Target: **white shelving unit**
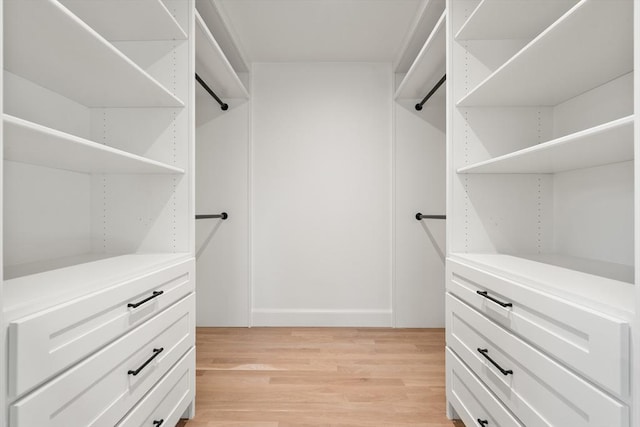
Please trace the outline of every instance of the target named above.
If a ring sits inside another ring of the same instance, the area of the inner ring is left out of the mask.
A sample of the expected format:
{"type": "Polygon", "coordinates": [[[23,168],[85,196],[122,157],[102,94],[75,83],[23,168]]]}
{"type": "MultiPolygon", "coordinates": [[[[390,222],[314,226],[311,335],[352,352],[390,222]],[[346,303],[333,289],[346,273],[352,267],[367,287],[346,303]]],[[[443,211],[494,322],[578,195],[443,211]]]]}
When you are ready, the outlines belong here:
{"type": "Polygon", "coordinates": [[[4,156],[5,160],[85,173],[145,174],[184,174],[184,169],[176,167],[149,159],[62,132],[5,114],[3,118],[4,126],[4,156]]]}
{"type": "Polygon", "coordinates": [[[583,0],[564,15],[456,103],[459,107],[482,106],[533,106],[556,105],[621,76],[633,70],[633,44],[628,35],[633,27],[631,2],[619,1],[607,2],[583,0]],[[603,29],[598,27],[598,23],[617,22],[616,27],[603,29]],[[594,55],[597,55],[598,67],[593,67],[594,55]],[[571,55],[558,55],[558,52],[571,52],[571,55]]]}
{"type": "Polygon", "coordinates": [[[249,99],[249,94],[247,90],[209,30],[207,26],[196,10],[196,73],[201,76],[204,80],[216,93],[221,98],[228,98],[249,99]]]}
{"type": "Polygon", "coordinates": [[[404,78],[400,84],[395,94],[395,98],[423,98],[431,89],[442,77],[445,73],[446,65],[445,56],[446,58],[446,12],[443,12],[434,27],[430,35],[404,78]]]}
{"type": "Polygon", "coordinates": [[[184,107],[182,101],[61,4],[54,0],[46,0],[39,2],[26,2],[6,1],[4,35],[8,40],[21,40],[21,43],[7,43],[4,54],[4,66],[6,70],[89,107],[184,107]]]}
{"type": "Polygon", "coordinates": [[[558,173],[577,169],[586,168],[634,160],[633,140],[634,116],[628,116],[588,129],[505,155],[458,169],[458,173],[510,173],[523,174],[546,173],[558,173]]]}
{"type": "MultiPolygon", "coordinates": [[[[606,389],[625,413],[638,413],[636,389],[629,385],[628,373],[638,369],[637,356],[630,352],[630,336],[636,336],[637,297],[634,226],[637,216],[638,189],[634,187],[635,148],[634,77],[633,53],[635,0],[536,1],[448,0],[448,118],[447,289],[449,296],[447,344],[494,394],[500,394],[485,378],[482,369],[494,369],[481,356],[479,364],[457,344],[472,342],[472,338],[459,336],[454,320],[476,312],[486,325],[477,325],[479,340],[496,322],[505,329],[504,340],[517,338],[540,350],[545,357],[554,357],[562,367],[590,381],[587,387],[606,389]],[[620,373],[618,385],[606,384],[607,373],[600,369],[606,354],[616,354],[604,365],[620,373]],[[588,360],[564,347],[568,343],[583,348],[588,360]],[[610,328],[600,343],[595,336],[610,328]],[[594,324],[585,319],[593,315],[594,324]],[[544,337],[548,330],[554,337],[544,337]]],[[[506,397],[500,397],[501,409],[523,420],[536,411],[528,423],[543,418],[553,424],[575,416],[570,408],[553,408],[545,402],[525,398],[536,386],[530,384],[517,392],[524,398],[517,406],[506,397]]],[[[454,385],[448,383],[451,416],[460,415],[467,423],[486,416],[479,407],[473,417],[451,395],[454,385]]],[[[536,382],[549,385],[548,368],[533,363],[527,366],[536,382]]],[[[491,347],[491,354],[511,354],[506,341],[478,342],[476,347],[491,347]]],[[[616,426],[637,425],[637,414],[630,420],[622,416],[616,426]]],[[[576,387],[570,394],[580,395],[583,388],[576,387]]],[[[475,396],[482,404],[489,396],[475,396]]],[[[583,425],[594,425],[594,420],[585,420],[583,425]]]]}
{"type": "MultiPolygon", "coordinates": [[[[41,394],[49,402],[48,385],[61,382],[70,395],[57,397],[65,408],[72,404],[64,399],[88,392],[66,379],[64,372],[76,371],[86,356],[101,351],[114,340],[129,338],[137,326],[153,330],[159,317],[172,322],[193,317],[194,211],[193,197],[194,115],[194,1],[153,0],[109,1],[45,0],[37,1],[5,0],[2,5],[4,20],[3,80],[9,88],[2,93],[3,198],[3,238],[2,333],[8,359],[2,359],[3,372],[11,372],[1,395],[2,403],[0,424],[21,427],[26,423],[14,414],[26,394],[41,394]],[[24,325],[44,324],[57,330],[43,338],[43,329],[24,325]],[[50,364],[46,359],[57,352],[67,362],[50,364]],[[151,301],[138,311],[130,303],[138,301],[151,301]],[[30,354],[48,346],[39,356],[24,358],[20,353],[30,354]],[[88,309],[81,302],[88,298],[93,302],[88,309]]],[[[77,414],[114,426],[127,412],[136,410],[139,398],[131,398],[115,412],[100,405],[109,405],[108,396],[89,413],[77,414]]],[[[193,416],[193,388],[191,383],[180,402],[171,402],[171,415],[168,408],[156,409],[161,417],[193,416]]],[[[186,358],[193,341],[193,322],[185,321],[183,351],[174,358],[186,358]]],[[[137,394],[155,393],[154,399],[162,401],[164,390],[153,381],[138,390],[137,394]]],[[[68,424],[75,414],[66,408],[46,422],[68,424]]],[[[194,366],[182,363],[179,375],[189,375],[194,366]]],[[[158,380],[172,368],[171,364],[155,371],[158,380]]],[[[83,375],[85,382],[97,385],[102,379],[83,375]]],[[[106,367],[114,361],[105,359],[99,363],[106,367]]],[[[167,347],[175,345],[165,336],[167,347]]],[[[132,366],[140,361],[126,360],[132,366]]]]}

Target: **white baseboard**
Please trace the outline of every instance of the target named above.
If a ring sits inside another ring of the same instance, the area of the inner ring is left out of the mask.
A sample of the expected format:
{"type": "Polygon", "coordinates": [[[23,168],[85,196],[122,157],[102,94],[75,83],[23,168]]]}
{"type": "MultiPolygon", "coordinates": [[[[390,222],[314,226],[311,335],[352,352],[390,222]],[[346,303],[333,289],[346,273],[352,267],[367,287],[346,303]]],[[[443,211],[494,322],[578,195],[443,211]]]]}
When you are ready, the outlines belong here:
{"type": "Polygon", "coordinates": [[[309,327],[392,327],[392,310],[325,310],[303,309],[253,309],[252,315],[253,321],[253,326],[286,326],[309,327]]]}

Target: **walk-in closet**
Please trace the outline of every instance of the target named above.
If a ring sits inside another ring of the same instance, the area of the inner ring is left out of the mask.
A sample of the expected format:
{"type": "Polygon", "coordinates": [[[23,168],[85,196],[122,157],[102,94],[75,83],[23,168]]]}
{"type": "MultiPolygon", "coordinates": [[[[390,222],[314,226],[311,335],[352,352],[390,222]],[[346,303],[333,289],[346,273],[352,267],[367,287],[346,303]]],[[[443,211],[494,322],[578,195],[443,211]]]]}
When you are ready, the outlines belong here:
{"type": "Polygon", "coordinates": [[[422,426],[437,427],[640,427],[640,319],[638,315],[639,170],[633,160],[640,147],[639,112],[640,4],[639,0],[2,0],[0,6],[2,192],[0,319],[0,427],[422,426]]]}

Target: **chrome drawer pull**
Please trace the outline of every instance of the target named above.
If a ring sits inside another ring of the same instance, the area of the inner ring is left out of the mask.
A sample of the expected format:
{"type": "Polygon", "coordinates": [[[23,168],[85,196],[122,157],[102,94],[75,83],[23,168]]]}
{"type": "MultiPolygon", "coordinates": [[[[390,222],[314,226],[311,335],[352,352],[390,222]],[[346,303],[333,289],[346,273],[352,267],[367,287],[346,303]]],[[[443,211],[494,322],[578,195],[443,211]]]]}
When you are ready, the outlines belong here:
{"type": "Polygon", "coordinates": [[[163,294],[165,292],[163,291],[154,291],[151,296],[150,296],[143,300],[136,303],[130,303],[126,306],[129,308],[136,308],[141,305],[163,294]]]}
{"type": "Polygon", "coordinates": [[[153,349],[154,354],[136,370],[129,370],[127,374],[135,376],[137,375],[155,358],[165,349],[161,347],[161,348],[157,349],[153,349]]]}
{"type": "Polygon", "coordinates": [[[479,418],[478,417],[477,421],[479,425],[479,426],[483,427],[489,424],[488,420],[482,420],[479,418]]]}
{"type": "Polygon", "coordinates": [[[487,291],[476,291],[476,293],[490,300],[503,307],[511,307],[513,306],[512,303],[508,303],[502,302],[490,296],[489,296],[487,291]]]}
{"type": "Polygon", "coordinates": [[[477,348],[477,351],[483,356],[493,365],[505,376],[510,374],[513,375],[513,371],[511,370],[506,370],[504,369],[495,362],[487,353],[488,353],[488,349],[485,349],[477,348]]]}
{"type": "Polygon", "coordinates": [[[164,419],[160,419],[162,420],[154,420],[152,424],[157,427],[162,425],[164,423],[164,419]]]}

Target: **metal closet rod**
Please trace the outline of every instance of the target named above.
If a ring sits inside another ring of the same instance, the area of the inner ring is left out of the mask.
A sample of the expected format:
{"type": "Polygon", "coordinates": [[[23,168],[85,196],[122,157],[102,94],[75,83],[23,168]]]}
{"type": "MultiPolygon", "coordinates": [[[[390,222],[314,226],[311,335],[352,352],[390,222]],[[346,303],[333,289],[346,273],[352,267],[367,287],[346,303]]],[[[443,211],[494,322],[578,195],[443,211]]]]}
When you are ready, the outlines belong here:
{"type": "Polygon", "coordinates": [[[229,110],[228,109],[228,104],[224,103],[213,91],[199,76],[196,72],[195,77],[198,83],[216,100],[220,106],[223,111],[229,110]]]}
{"type": "Polygon", "coordinates": [[[440,87],[446,80],[446,73],[424,98],[421,102],[415,105],[415,109],[419,111],[422,110],[423,106],[430,98],[440,87]]]}
{"type": "Polygon", "coordinates": [[[446,215],[424,215],[420,213],[415,214],[415,218],[419,221],[423,219],[446,219],[446,215]]]}
{"type": "Polygon", "coordinates": [[[208,219],[219,218],[223,220],[225,220],[228,218],[228,214],[225,212],[223,212],[219,214],[209,214],[195,215],[195,220],[202,219],[208,219]]]}

